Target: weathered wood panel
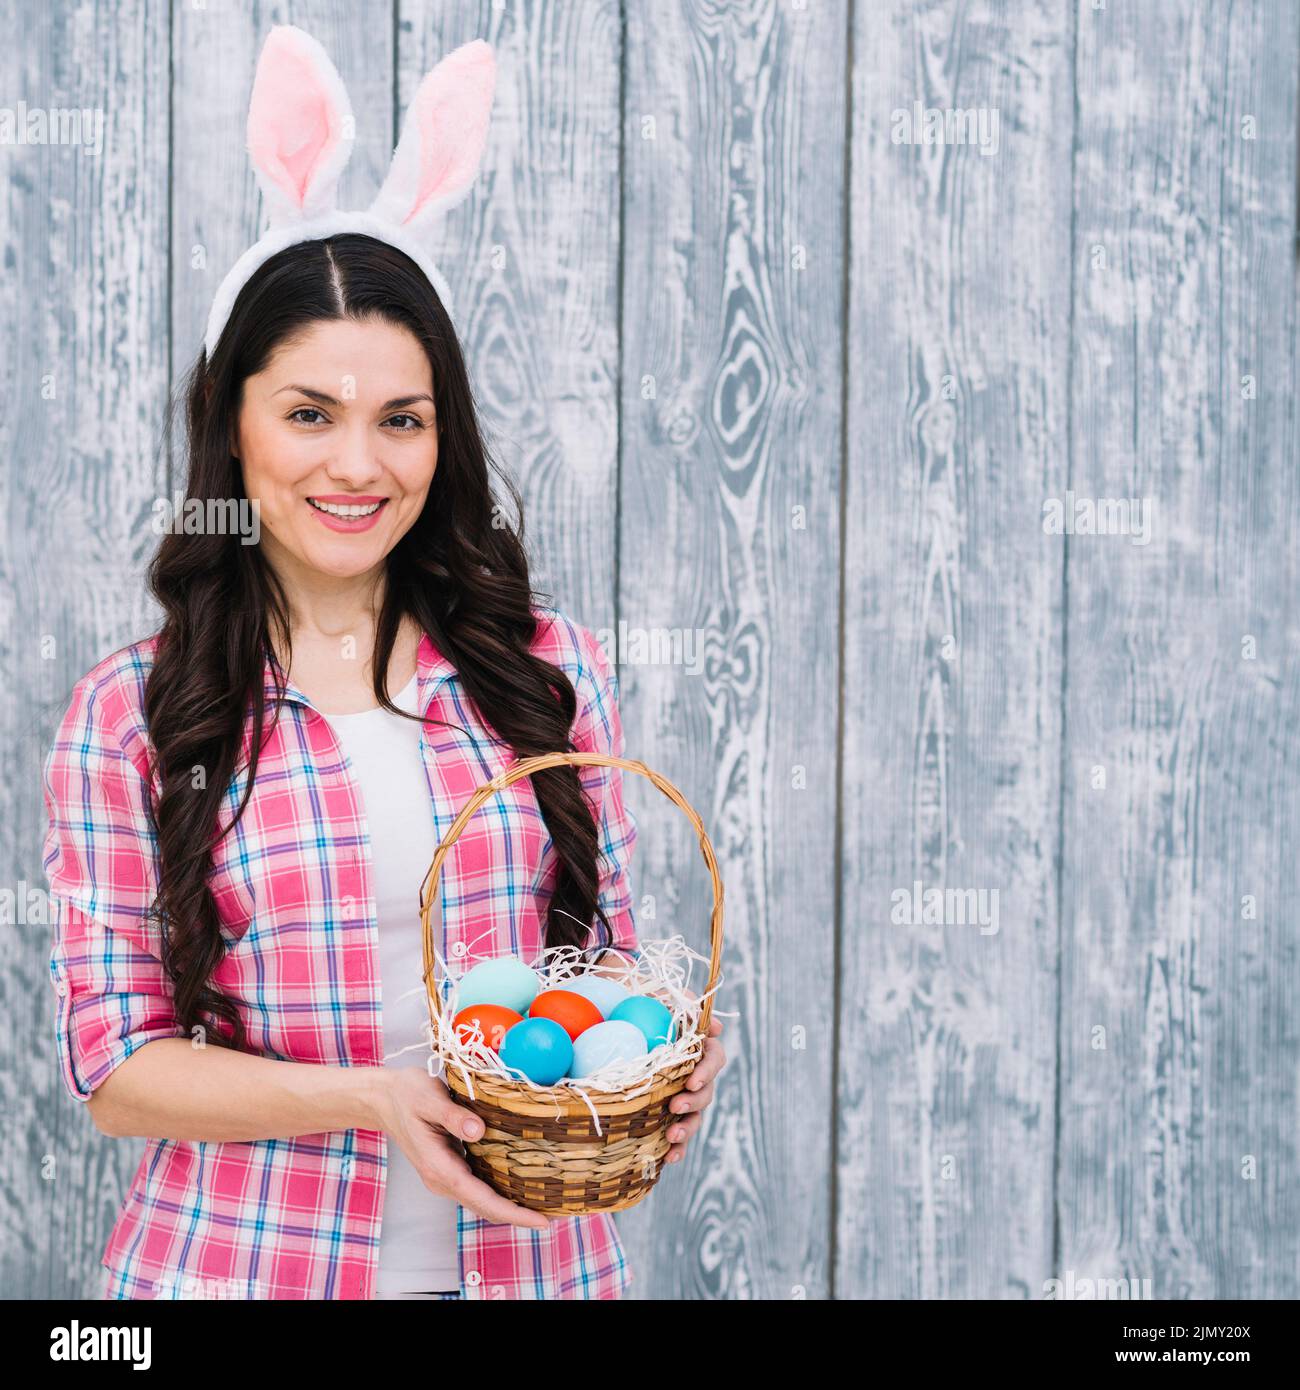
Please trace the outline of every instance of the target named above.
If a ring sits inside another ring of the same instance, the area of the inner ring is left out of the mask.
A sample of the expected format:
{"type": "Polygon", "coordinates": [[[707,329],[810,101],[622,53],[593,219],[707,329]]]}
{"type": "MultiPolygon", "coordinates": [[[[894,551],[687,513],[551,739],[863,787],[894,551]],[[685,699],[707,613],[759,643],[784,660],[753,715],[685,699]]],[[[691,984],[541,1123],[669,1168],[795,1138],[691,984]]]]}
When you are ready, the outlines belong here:
{"type": "Polygon", "coordinates": [[[1167,4],[1079,12],[1071,485],[1077,499],[1137,499],[1151,508],[1145,544],[1116,533],[1068,536],[1068,682],[1063,765],[1066,771],[1060,1166],[1061,1269],[1082,1277],[1148,1280],[1154,1297],[1296,1297],[1297,1287],[1297,946],[1300,665],[1297,637],[1298,440],[1295,419],[1297,10],[1294,3],[1231,7],[1177,0],[1167,4]]]}
{"type": "MultiPolygon", "coordinates": [[[[9,109],[84,109],[103,122],[101,143],[0,145],[2,409],[0,413],[0,501],[6,534],[0,552],[0,648],[8,687],[0,718],[7,772],[0,811],[0,871],[5,889],[46,888],[41,859],[45,819],[40,777],[44,754],[77,679],[108,651],[139,634],[149,620],[140,575],[156,540],[150,529],[151,504],[166,482],[159,444],[166,393],[168,14],[163,4],[82,3],[21,7],[21,41],[15,8],[9,7],[0,54],[0,88],[9,109]]],[[[37,1298],[94,1294],[100,1285],[99,1256],[136,1160],[131,1148],[102,1139],[62,1085],[53,1038],[54,997],[48,974],[49,927],[21,921],[0,927],[0,1116],[0,1289],[37,1298]]]]}
{"type": "MultiPolygon", "coordinates": [[[[629,747],[678,782],[710,827],[727,887],[726,996],[726,1045],[732,1059],[706,1132],[646,1204],[623,1217],[642,1295],[683,1298],[825,1297],[829,1286],[829,1188],[834,1021],[834,873],[838,522],[847,6],[752,4],[627,6],[620,610],[629,639],[647,640],[658,628],[683,635],[682,658],[622,665],[629,747]]],[[[640,891],[654,896],[656,918],[642,917],[645,936],[680,929],[703,950],[708,881],[687,822],[659,796],[641,801],[640,891]]]]}
{"type": "Polygon", "coordinates": [[[498,77],[490,134],[478,186],[469,199],[451,212],[437,239],[437,256],[448,283],[489,449],[520,486],[534,583],[577,620],[595,629],[610,625],[613,616],[617,509],[619,326],[618,313],[620,9],[617,0],[530,0],[505,8],[485,0],[447,6],[434,0],[400,0],[398,54],[402,114],[421,77],[444,52],[482,36],[497,49],[498,77]]]}
{"type": "Polygon", "coordinates": [[[1062,554],[1041,542],[1040,502],[1065,484],[1068,282],[1060,272],[1070,228],[1070,16],[1059,4],[933,4],[898,3],[855,7],[846,517],[836,1289],[839,1298],[1037,1298],[1051,1262],[1060,667],[1062,554]],[[983,121],[984,143],[926,143],[913,108],[973,110],[983,121]],[[983,895],[984,927],[953,903],[939,924],[909,920],[915,886],[983,895]]]}

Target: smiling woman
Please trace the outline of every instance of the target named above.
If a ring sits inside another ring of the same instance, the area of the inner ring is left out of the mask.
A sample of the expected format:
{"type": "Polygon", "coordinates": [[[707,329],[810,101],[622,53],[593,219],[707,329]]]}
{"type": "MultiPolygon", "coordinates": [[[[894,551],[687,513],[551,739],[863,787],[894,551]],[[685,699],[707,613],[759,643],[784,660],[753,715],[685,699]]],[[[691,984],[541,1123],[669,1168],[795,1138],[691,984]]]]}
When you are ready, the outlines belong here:
{"type": "MultiPolygon", "coordinates": [[[[223,534],[166,534],[150,571],[166,620],[156,636],[107,658],[80,683],[47,764],[47,870],[60,910],[53,961],[66,1080],[107,1134],[148,1136],[151,1146],[104,1255],[115,1297],[156,1297],[191,1280],[224,1279],[259,1297],[374,1297],[499,1287],[520,1297],[619,1296],[629,1278],[608,1216],[551,1222],[498,1196],[469,1173],[457,1141],[481,1131],[420,1062],[417,995],[422,993],[417,889],[439,839],[471,791],[509,759],[561,748],[622,752],[613,674],[590,633],[534,599],[519,534],[500,522],[459,348],[431,284],[401,251],[360,235],[295,244],[272,258],[243,286],[211,362],[200,356],[189,386],[190,496],[250,498],[260,514],[260,545],[223,534]],[[208,1236],[194,1241],[180,1212],[197,1212],[208,1236]],[[267,1190],[284,1208],[268,1220],[267,1190]]],[[[637,951],[627,864],[635,834],[615,769],[560,768],[517,783],[499,814],[466,839],[439,908],[444,954],[535,954],[548,944],[637,951]]]]}
{"type": "MultiPolygon", "coordinates": [[[[614,673],[591,633],[535,597],[521,537],[495,496],[460,347],[436,277],[390,221],[373,234],[297,226],[241,258],[218,296],[188,389],[189,498],[252,502],[260,519],[259,543],[205,530],[165,534],[149,573],[165,621],[155,636],[108,656],[79,683],[46,764],[46,868],[58,914],[51,963],[65,1083],[107,1134],[150,1139],[104,1257],[112,1297],[172,1297],[198,1281],[251,1297],[619,1297],[630,1280],[615,1227],[604,1213],[553,1221],[510,1202],[470,1174],[458,1141],[482,1136],[482,1126],[421,1063],[422,931],[416,897],[435,848],[472,792],[514,759],[560,750],[623,753],[614,673]]],[[[628,868],[636,831],[616,768],[560,766],[517,780],[459,841],[436,906],[443,959],[470,960],[572,944],[595,962],[611,947],[638,952],[628,868]]],[[[317,194],[321,163],[337,177],[341,84],[318,46],[297,31],[274,30],[259,68],[249,132],[265,193],[303,210],[317,194]]],[[[475,173],[489,94],[483,45],[468,45],[439,64],[411,108],[426,159],[396,155],[389,199],[421,206],[465,192],[475,173]]],[[[670,1138],[677,1152],[698,1126],[722,1051],[713,1038],[670,1138]]]]}

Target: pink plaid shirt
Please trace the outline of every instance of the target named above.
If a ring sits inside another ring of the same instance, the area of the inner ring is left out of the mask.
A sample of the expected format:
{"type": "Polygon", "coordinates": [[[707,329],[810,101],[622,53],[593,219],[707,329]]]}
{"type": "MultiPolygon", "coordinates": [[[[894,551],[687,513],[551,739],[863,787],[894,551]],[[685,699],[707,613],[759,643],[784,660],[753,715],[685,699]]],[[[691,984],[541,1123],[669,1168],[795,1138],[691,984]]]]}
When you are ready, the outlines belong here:
{"type": "MultiPolygon", "coordinates": [[[[329,722],[290,685],[263,753],[246,813],[216,851],[211,881],[228,950],[213,979],[241,1008],[252,1049],[271,1058],[346,1067],[383,1064],[375,904],[371,893],[369,839],[358,791],[329,722]]],[[[359,1129],[250,1142],[185,1142],[150,1138],[104,1253],[107,1298],[372,1298],[388,1159],[385,1132],[359,1129]]],[[[158,637],[111,654],[79,682],[44,766],[49,825],[44,861],[55,907],[50,973],[57,996],[56,1037],[65,1084],[83,1102],[132,1053],[152,1039],[181,1035],[159,956],[158,928],[146,918],[156,890],[156,840],[148,818],[144,689],[158,637]]],[[[507,953],[534,959],[558,862],[531,783],[526,777],[499,793],[472,818],[443,865],[441,952],[452,963],[507,953]]],[[[487,1222],[459,1208],[460,1293],[465,1298],[618,1298],[632,1280],[612,1218],[601,1213],[558,1221],[546,1233],[487,1222]]],[[[484,728],[452,665],[425,635],[417,655],[420,711],[460,727],[426,726],[421,744],[438,838],[476,788],[515,761],[513,752],[484,728]]],[[[566,671],[577,693],[574,748],[623,754],[615,671],[592,634],[552,609],[539,609],[534,653],[566,671]]],[[[623,802],[621,770],[593,767],[578,770],[598,814],[602,853],[600,902],[615,930],[613,947],[637,952],[628,867],[637,825],[623,802]]],[[[228,791],[220,822],[226,825],[239,801],[245,770],[228,791]]],[[[269,716],[278,699],[270,662],[265,673],[269,716]]]]}

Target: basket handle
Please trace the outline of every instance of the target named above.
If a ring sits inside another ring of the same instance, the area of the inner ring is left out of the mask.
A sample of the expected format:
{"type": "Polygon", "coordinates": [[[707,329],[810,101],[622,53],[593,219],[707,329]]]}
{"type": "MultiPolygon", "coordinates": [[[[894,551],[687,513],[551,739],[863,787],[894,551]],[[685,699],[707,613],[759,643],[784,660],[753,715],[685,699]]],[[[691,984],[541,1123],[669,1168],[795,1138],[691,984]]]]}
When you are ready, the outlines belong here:
{"type": "Polygon", "coordinates": [[[697,1033],[705,1038],[708,1034],[713,1002],[712,991],[719,977],[723,938],[723,886],[713,847],[699,815],[672,783],[640,761],[592,752],[553,752],[520,760],[475,790],[437,848],[420,890],[424,967],[423,977],[430,1006],[431,1023],[441,1016],[441,999],[434,978],[435,964],[431,921],[432,909],[445,858],[475,812],[489,799],[516,781],[548,768],[564,765],[618,767],[644,776],[685,813],[695,830],[712,883],[713,904],[710,922],[711,960],[705,1001],[697,1033]]]}

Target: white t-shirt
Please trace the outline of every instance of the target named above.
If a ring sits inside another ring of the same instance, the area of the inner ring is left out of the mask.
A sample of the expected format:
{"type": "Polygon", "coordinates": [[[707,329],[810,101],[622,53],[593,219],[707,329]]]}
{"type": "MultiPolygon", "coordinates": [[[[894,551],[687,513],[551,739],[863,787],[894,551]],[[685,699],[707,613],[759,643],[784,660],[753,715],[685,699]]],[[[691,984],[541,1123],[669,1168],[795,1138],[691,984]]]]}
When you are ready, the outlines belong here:
{"type": "MultiPolygon", "coordinates": [[[[417,897],[437,844],[426,776],[419,745],[421,725],[379,707],[356,714],[326,715],[350,761],[366,813],[372,851],[372,889],[376,900],[385,1066],[427,1066],[428,1045],[395,1056],[401,1049],[421,1042],[429,1010],[422,982],[423,948],[417,897]]],[[[426,1189],[410,1160],[391,1136],[387,1143],[388,1164],[376,1285],[377,1295],[460,1290],[456,1202],[426,1189]]],[[[418,712],[418,685],[415,676],[392,703],[412,713],[418,712]]],[[[435,902],[432,928],[439,930],[440,906],[435,902]]]]}

